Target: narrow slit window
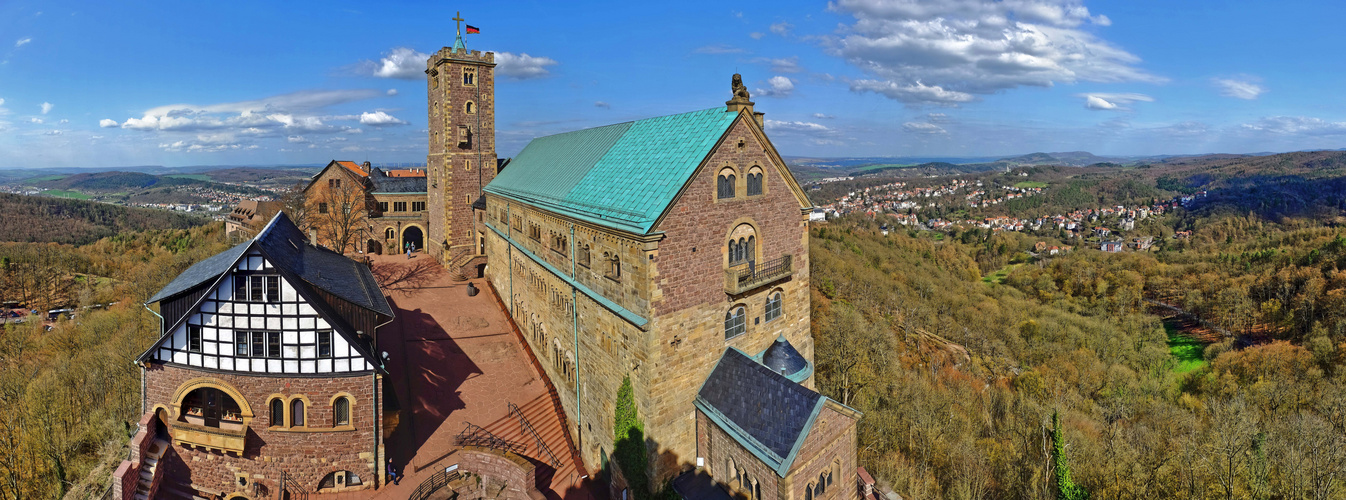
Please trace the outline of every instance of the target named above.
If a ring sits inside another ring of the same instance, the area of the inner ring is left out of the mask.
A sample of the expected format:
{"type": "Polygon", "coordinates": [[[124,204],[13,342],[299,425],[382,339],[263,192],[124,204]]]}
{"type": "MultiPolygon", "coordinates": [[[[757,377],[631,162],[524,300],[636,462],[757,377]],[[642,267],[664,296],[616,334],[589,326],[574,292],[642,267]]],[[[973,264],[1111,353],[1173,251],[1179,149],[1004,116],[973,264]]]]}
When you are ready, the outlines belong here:
{"type": "Polygon", "coordinates": [[[280,332],[266,332],[267,336],[267,357],[278,358],[281,356],[280,343],[280,332]]]}
{"type": "Polygon", "coordinates": [[[319,331],[317,334],[318,344],[317,346],[318,356],[324,358],[332,357],[332,331],[319,331]]]}
{"type": "Polygon", "coordinates": [[[252,357],[262,357],[266,356],[266,348],[264,332],[251,332],[251,352],[252,357]]]}
{"type": "Polygon", "coordinates": [[[244,357],[249,356],[248,341],[248,332],[235,332],[236,349],[235,352],[237,356],[244,357]]]}
{"type": "Polygon", "coordinates": [[[202,348],[202,334],[201,327],[196,325],[187,325],[186,329],[187,333],[188,350],[194,352],[201,352],[202,348]]]}

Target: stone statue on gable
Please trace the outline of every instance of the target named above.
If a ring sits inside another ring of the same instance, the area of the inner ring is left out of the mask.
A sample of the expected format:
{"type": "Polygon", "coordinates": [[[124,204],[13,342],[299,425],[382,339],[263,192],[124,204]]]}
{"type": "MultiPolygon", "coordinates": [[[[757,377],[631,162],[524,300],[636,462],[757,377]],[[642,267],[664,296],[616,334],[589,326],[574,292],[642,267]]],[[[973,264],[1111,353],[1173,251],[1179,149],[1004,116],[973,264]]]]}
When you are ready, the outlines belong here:
{"type": "Polygon", "coordinates": [[[734,73],[731,84],[733,95],[732,101],[748,101],[750,98],[749,92],[745,85],[744,85],[740,74],[734,73]]]}

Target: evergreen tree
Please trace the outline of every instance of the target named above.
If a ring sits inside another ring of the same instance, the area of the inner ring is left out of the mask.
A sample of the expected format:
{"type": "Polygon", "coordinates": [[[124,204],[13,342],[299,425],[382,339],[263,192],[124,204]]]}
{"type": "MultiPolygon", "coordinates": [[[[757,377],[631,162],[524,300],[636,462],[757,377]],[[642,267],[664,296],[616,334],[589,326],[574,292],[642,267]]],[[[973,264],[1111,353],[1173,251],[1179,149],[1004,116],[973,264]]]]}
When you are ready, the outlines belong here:
{"type": "Polygon", "coordinates": [[[1065,453],[1065,447],[1058,413],[1054,411],[1052,419],[1052,433],[1053,447],[1052,456],[1054,472],[1056,476],[1057,498],[1064,500],[1087,500],[1089,496],[1086,490],[1074,483],[1071,474],[1068,459],[1065,453]]]}

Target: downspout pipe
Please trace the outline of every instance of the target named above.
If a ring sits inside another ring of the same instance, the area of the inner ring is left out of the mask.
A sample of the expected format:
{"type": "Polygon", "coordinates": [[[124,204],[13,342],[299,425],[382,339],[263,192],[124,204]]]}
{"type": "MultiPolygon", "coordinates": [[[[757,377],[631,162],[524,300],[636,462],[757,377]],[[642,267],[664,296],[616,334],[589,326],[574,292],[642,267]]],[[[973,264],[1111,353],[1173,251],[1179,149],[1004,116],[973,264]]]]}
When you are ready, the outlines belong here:
{"type": "MultiPolygon", "coordinates": [[[[583,442],[583,422],[580,375],[581,357],[578,336],[577,288],[572,285],[572,333],[574,340],[576,392],[576,407],[577,439],[576,445],[582,456],[583,442]]],[[[571,273],[572,281],[576,278],[577,265],[575,248],[576,244],[575,237],[575,228],[573,223],[570,223],[570,258],[572,265],[571,273]]]]}
{"type": "MultiPolygon", "coordinates": [[[[131,361],[140,368],[141,376],[142,408],[141,415],[148,411],[147,394],[147,386],[146,371],[144,365],[135,360],[131,361]]],[[[146,303],[141,305],[159,319],[160,333],[161,337],[164,333],[164,317],[152,309],[146,303]]]]}

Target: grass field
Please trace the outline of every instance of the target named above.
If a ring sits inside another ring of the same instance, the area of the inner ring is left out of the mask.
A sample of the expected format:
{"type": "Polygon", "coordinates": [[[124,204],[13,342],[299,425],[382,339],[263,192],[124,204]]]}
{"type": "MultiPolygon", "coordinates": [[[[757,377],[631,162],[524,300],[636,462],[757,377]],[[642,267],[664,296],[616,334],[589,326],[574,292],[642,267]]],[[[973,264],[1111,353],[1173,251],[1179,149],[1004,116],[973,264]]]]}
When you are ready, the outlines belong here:
{"type": "Polygon", "coordinates": [[[1014,187],[1023,189],[1028,188],[1044,188],[1048,186],[1048,184],[1044,182],[1032,181],[1024,181],[1015,184],[1014,187]]]}
{"type": "Polygon", "coordinates": [[[171,174],[164,177],[179,178],[190,179],[208,182],[212,180],[209,176],[201,174],[171,174]]]}
{"type": "Polygon", "coordinates": [[[92,197],[89,195],[73,191],[63,190],[47,190],[42,193],[54,197],[69,198],[83,200],[87,200],[92,197]]]}
{"type": "Polygon", "coordinates": [[[992,273],[982,277],[981,282],[988,284],[1003,284],[1005,278],[1016,268],[1023,264],[1010,264],[992,273]]]}
{"type": "Polygon", "coordinates": [[[1184,374],[1200,368],[1205,365],[1204,354],[1205,345],[1196,339],[1181,333],[1172,321],[1166,320],[1163,322],[1167,335],[1167,342],[1171,356],[1178,362],[1173,371],[1178,374],[1184,374]]]}

